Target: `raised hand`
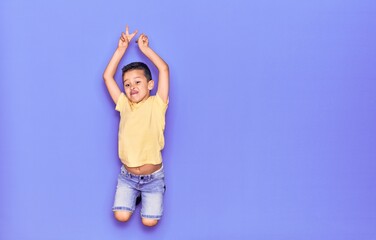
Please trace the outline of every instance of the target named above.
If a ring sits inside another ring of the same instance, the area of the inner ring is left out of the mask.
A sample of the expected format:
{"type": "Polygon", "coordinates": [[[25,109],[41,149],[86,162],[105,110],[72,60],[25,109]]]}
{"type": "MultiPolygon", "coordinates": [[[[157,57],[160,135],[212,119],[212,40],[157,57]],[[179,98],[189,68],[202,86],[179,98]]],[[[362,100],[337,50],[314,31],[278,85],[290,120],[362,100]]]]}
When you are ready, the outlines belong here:
{"type": "Polygon", "coordinates": [[[149,41],[147,35],[146,36],[143,32],[139,37],[137,41],[139,47],[141,51],[142,51],[149,47],[149,41]]]}
{"type": "Polygon", "coordinates": [[[132,33],[130,35],[129,30],[129,28],[127,24],[126,26],[126,30],[125,34],[123,31],[121,34],[118,45],[119,48],[127,48],[129,44],[133,37],[137,34],[138,30],[136,30],[132,33]]]}
{"type": "Polygon", "coordinates": [[[158,83],[157,95],[167,104],[168,103],[169,85],[169,67],[165,61],[150,47],[149,46],[149,42],[148,38],[145,34],[141,34],[139,37],[137,42],[140,49],[144,55],[150,59],[157,68],[159,72],[158,83]]]}

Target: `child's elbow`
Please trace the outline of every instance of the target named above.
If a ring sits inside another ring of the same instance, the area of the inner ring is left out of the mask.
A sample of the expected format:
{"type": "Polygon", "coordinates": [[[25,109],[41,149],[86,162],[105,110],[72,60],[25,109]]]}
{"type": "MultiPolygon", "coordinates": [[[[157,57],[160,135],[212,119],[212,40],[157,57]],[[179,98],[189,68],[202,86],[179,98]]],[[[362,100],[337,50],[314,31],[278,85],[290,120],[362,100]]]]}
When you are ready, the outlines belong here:
{"type": "Polygon", "coordinates": [[[168,64],[165,64],[160,71],[169,72],[169,68],[168,64]]]}
{"type": "Polygon", "coordinates": [[[111,78],[112,77],[108,76],[105,72],[102,76],[102,77],[104,81],[105,82],[109,81],[111,78]]]}

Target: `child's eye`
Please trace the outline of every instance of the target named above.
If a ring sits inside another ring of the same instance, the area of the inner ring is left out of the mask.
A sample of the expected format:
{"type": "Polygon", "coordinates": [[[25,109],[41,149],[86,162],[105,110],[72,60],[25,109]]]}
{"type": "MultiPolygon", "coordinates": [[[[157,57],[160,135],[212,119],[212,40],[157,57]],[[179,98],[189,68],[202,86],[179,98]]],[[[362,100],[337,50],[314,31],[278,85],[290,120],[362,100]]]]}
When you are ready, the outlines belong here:
{"type": "Polygon", "coordinates": [[[136,81],[137,84],[140,84],[142,82],[140,81],[136,81]]]}
{"type": "Polygon", "coordinates": [[[123,86],[128,87],[130,86],[130,84],[126,84],[123,86]]]}

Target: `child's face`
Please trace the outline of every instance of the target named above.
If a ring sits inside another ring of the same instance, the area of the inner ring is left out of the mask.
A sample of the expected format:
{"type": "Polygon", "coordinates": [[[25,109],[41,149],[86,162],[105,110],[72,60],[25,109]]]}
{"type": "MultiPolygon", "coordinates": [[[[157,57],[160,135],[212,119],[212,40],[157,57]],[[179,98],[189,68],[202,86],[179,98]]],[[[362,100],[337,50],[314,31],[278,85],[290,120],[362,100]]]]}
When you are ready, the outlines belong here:
{"type": "Polygon", "coordinates": [[[150,96],[150,91],[153,87],[154,86],[154,82],[155,81],[151,80],[148,82],[144,74],[144,70],[140,70],[136,69],[138,70],[133,70],[127,71],[124,75],[124,87],[126,95],[131,102],[138,103],[146,99],[150,96]]]}

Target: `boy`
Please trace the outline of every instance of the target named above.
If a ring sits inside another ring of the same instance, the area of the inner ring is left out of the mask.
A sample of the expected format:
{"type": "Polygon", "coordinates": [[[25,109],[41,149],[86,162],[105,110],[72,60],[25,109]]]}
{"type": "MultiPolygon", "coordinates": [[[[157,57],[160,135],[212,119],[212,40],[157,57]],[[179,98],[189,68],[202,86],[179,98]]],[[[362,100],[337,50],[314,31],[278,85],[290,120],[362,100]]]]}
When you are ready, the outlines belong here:
{"type": "Polygon", "coordinates": [[[116,106],[116,110],[120,112],[120,120],[118,138],[119,157],[123,165],[119,174],[113,209],[115,218],[119,221],[124,222],[128,221],[135,209],[136,199],[141,196],[142,204],[141,215],[143,224],[147,226],[155,226],[162,215],[163,209],[163,199],[165,188],[161,151],[164,146],[164,139],[165,115],[167,109],[169,86],[169,67],[149,46],[148,37],[144,34],[140,35],[137,42],[139,48],[144,55],[148,57],[157,68],[159,72],[157,95],[150,97],[150,91],[154,86],[150,71],[146,64],[138,62],[128,64],[123,69],[123,80],[125,95],[119,88],[114,78],[118,65],[130,43],[137,33],[137,30],[130,34],[128,26],[126,26],[126,33],[122,32],[117,48],[104,72],[103,77],[107,88],[116,106]]]}

